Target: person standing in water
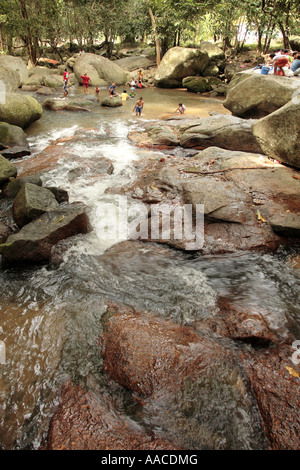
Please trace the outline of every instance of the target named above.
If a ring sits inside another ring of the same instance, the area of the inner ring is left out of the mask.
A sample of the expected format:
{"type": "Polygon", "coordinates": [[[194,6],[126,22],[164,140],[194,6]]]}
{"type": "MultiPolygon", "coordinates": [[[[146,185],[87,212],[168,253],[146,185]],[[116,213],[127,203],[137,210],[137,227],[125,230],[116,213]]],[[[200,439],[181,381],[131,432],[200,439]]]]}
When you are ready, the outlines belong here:
{"type": "Polygon", "coordinates": [[[69,73],[67,68],[65,68],[64,75],[63,74],[64,82],[67,81],[68,83],[69,79],[69,73]]]}
{"type": "Polygon", "coordinates": [[[89,82],[91,82],[91,79],[87,76],[86,72],[84,75],[81,75],[82,83],[83,81],[84,92],[85,94],[88,93],[89,82]]]}
{"type": "Polygon", "coordinates": [[[136,103],[134,109],[133,107],[133,111],[137,112],[136,113],[136,116],[141,116],[144,104],[143,98],[141,96],[136,103]]]}
{"type": "Polygon", "coordinates": [[[69,93],[69,87],[68,80],[66,80],[65,79],[63,88],[64,92],[64,97],[67,97],[69,93]]]}
{"type": "Polygon", "coordinates": [[[96,85],[95,92],[96,98],[99,103],[100,100],[100,94],[101,92],[99,87],[97,86],[96,85]]]}

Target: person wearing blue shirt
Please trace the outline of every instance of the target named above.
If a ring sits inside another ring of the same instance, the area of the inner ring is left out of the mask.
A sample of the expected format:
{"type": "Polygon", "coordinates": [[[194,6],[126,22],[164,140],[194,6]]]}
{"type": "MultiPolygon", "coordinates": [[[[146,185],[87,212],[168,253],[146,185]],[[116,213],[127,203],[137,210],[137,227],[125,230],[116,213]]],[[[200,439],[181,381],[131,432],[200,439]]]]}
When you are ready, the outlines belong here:
{"type": "Polygon", "coordinates": [[[113,82],[111,86],[109,88],[109,93],[110,97],[118,96],[118,93],[116,91],[116,86],[114,82],[113,82]]]}
{"type": "Polygon", "coordinates": [[[294,76],[296,76],[300,74],[300,53],[294,60],[290,66],[290,70],[293,71],[294,76]]]}

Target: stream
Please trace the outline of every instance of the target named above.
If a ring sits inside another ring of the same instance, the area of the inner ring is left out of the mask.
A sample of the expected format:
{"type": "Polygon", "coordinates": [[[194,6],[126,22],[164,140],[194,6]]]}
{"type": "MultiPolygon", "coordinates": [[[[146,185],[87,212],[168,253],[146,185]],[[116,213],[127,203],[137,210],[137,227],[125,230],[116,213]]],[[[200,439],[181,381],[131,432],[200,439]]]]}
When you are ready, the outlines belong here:
{"type": "MultiPolygon", "coordinates": [[[[77,157],[58,160],[56,167],[42,174],[43,185],[60,187],[68,191],[70,202],[81,201],[88,207],[90,221],[93,229],[89,234],[79,236],[65,254],[63,263],[55,269],[48,266],[29,266],[22,269],[3,265],[0,271],[1,294],[0,309],[0,339],[5,344],[6,362],[0,365],[0,450],[38,449],[46,436],[55,403],[57,389],[69,378],[94,390],[106,390],[107,384],[103,373],[99,338],[102,334],[101,319],[107,307],[107,299],[157,314],[165,319],[177,322],[188,323],[202,316],[214,314],[217,296],[223,296],[248,307],[262,307],[270,312],[273,329],[289,326],[299,338],[299,287],[300,270],[294,268],[290,261],[291,256],[298,253],[297,247],[267,254],[244,252],[214,256],[201,256],[151,244],[133,252],[120,249],[116,254],[101,256],[117,243],[126,240],[101,237],[99,226],[99,209],[105,204],[119,205],[119,197],[104,191],[109,188],[118,188],[134,180],[136,173],[133,163],[147,156],[149,150],[136,147],[126,138],[130,131],[139,129],[141,120],[152,120],[175,110],[181,100],[187,107],[187,115],[207,116],[210,111],[227,112],[219,99],[198,97],[181,90],[146,89],[136,92],[143,95],[145,106],[142,117],[138,119],[132,111],[135,101],[126,102],[122,108],[106,109],[98,107],[90,113],[54,112],[46,110],[41,120],[34,123],[26,132],[33,153],[24,159],[30,159],[59,139],[61,148],[70,150],[77,157]],[[97,160],[106,156],[113,164],[114,170],[111,175],[97,175],[97,160]],[[86,136],[82,139],[67,141],[77,133],[86,136]],[[78,155],[82,157],[88,170],[84,171],[78,155]]],[[[126,392],[118,391],[119,396],[111,397],[111,406],[117,406],[119,411],[125,415],[130,412],[126,392]]],[[[81,89],[74,89],[71,94],[83,96],[81,89]]],[[[245,448],[251,447],[245,434],[245,448]]],[[[151,416],[146,425],[151,428],[151,416]]],[[[210,400],[218,399],[217,395],[210,400]]]]}

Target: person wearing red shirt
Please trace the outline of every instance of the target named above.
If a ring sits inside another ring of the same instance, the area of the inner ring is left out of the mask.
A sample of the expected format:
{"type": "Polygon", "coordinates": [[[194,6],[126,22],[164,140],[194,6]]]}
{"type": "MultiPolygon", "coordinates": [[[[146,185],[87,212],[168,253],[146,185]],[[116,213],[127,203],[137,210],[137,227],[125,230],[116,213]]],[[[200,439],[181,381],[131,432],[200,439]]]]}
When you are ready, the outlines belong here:
{"type": "Polygon", "coordinates": [[[67,69],[68,68],[65,68],[64,75],[63,74],[64,82],[68,81],[66,82],[68,82],[69,78],[69,73],[67,69]]]}
{"type": "Polygon", "coordinates": [[[81,76],[82,82],[83,80],[84,93],[88,93],[89,82],[92,80],[87,76],[86,72],[85,74],[81,76]]]}
{"type": "Polygon", "coordinates": [[[285,73],[283,67],[288,66],[289,68],[290,63],[289,59],[288,50],[284,50],[284,54],[281,54],[275,55],[274,60],[274,75],[281,75],[285,76],[285,73]]]}

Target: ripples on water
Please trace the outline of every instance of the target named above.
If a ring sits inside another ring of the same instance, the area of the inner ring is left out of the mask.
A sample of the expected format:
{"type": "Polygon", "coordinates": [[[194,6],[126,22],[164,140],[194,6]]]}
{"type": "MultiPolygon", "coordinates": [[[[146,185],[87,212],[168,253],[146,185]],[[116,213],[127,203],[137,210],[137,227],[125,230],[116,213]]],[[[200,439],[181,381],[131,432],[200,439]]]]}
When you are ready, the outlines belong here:
{"type": "MultiPolygon", "coordinates": [[[[299,271],[292,268],[285,253],[263,255],[243,253],[206,257],[186,255],[166,249],[162,255],[150,245],[132,252],[103,255],[117,240],[100,240],[97,236],[97,208],[104,203],[118,204],[117,196],[103,194],[107,188],[123,186],[135,176],[132,162],[146,155],[145,151],[133,147],[127,139],[129,129],[138,127],[138,122],[123,108],[121,119],[115,110],[86,116],[71,114],[45,112],[43,119],[34,125],[29,139],[34,153],[38,153],[57,139],[71,137],[84,127],[99,140],[89,139],[62,145],[88,160],[95,161],[99,157],[109,158],[114,164],[114,174],[86,180],[86,174],[70,179],[70,171],[81,166],[78,160],[61,160],[56,168],[43,175],[43,184],[68,189],[71,201],[83,201],[88,207],[94,231],[85,237],[80,237],[66,255],[64,263],[55,271],[44,266],[19,269],[3,267],[0,273],[2,290],[0,310],[0,338],[6,345],[6,365],[0,365],[0,449],[24,448],[38,448],[47,429],[56,390],[69,376],[78,381],[92,375],[101,384],[101,359],[99,341],[101,334],[100,319],[106,308],[107,299],[152,312],[181,323],[187,323],[215,312],[217,295],[222,295],[249,306],[263,307],[270,312],[272,326],[280,328],[290,318],[298,326],[299,271]]],[[[171,96],[177,108],[177,97],[167,92],[168,100],[171,96]]]]}

